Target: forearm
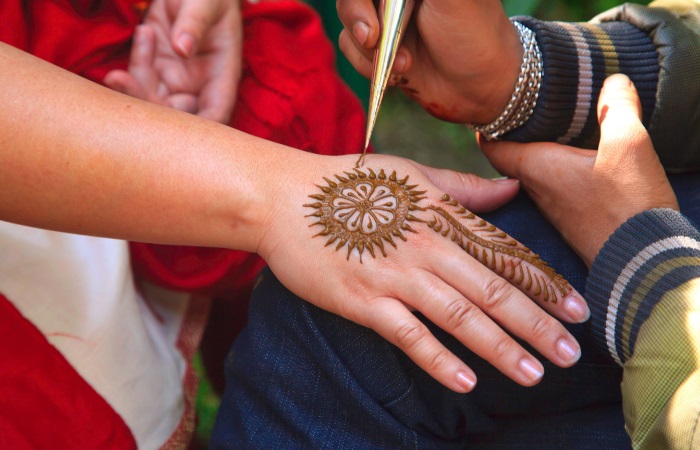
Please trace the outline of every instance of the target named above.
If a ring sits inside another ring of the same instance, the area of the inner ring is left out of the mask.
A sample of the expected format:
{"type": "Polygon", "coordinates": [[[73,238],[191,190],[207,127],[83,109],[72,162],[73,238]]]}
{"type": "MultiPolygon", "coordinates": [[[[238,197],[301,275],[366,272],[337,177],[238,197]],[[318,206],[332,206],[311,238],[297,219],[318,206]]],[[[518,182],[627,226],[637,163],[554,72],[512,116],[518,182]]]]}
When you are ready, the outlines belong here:
{"type": "Polygon", "coordinates": [[[700,438],[700,408],[696,401],[700,392],[700,298],[700,233],[676,211],[656,210],[638,215],[620,228],[608,241],[593,265],[587,288],[587,295],[592,313],[590,324],[594,336],[600,345],[624,367],[623,398],[626,424],[636,448],[691,448],[700,438]]]}
{"type": "Polygon", "coordinates": [[[75,76],[6,45],[0,43],[0,65],[12,69],[0,71],[0,84],[6,87],[0,95],[0,165],[1,169],[0,219],[55,230],[151,242],[230,247],[255,251],[264,216],[275,165],[284,158],[287,169],[303,156],[284,147],[260,140],[224,126],[119,94],[75,76]]]}

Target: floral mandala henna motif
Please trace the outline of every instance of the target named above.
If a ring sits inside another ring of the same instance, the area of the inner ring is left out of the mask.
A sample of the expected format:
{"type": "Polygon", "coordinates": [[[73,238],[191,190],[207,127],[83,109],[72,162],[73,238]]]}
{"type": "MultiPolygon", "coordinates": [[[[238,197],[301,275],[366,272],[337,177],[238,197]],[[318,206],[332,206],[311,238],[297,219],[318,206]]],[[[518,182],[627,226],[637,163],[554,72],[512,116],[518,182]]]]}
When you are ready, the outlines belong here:
{"type": "Polygon", "coordinates": [[[401,180],[397,179],[395,171],[388,177],[382,169],[378,174],[371,169],[366,173],[358,168],[353,172],[345,172],[345,176],[336,175],[337,182],[324,177],[328,186],[318,186],[322,193],[308,196],[319,202],[304,205],[318,210],[309,217],[315,217],[319,220],[312,225],[323,225],[325,229],[314,236],[329,236],[326,247],[338,241],[336,251],[348,244],[348,260],[353,249],[357,249],[361,259],[365,249],[375,258],[375,247],[381,251],[382,255],[386,257],[385,242],[396,248],[395,238],[407,241],[403,232],[414,232],[407,222],[417,220],[410,212],[417,209],[416,203],[424,199],[425,191],[415,191],[416,186],[407,185],[408,176],[401,180]]]}
{"type": "Polygon", "coordinates": [[[419,206],[426,192],[416,190],[417,185],[407,185],[408,176],[399,180],[394,171],[388,177],[382,169],[378,173],[371,169],[362,170],[355,167],[354,172],[344,172],[345,176],[335,175],[337,182],[324,177],[327,185],[318,187],[322,193],[310,195],[317,202],[303,205],[317,210],[308,216],[318,220],[309,226],[324,226],[323,230],[315,235],[328,237],[326,247],[337,242],[336,251],[347,245],[347,259],[356,248],[362,261],[363,252],[368,251],[374,258],[376,248],[386,257],[385,242],[396,248],[395,237],[407,242],[404,232],[415,232],[408,222],[423,223],[430,229],[453,241],[485,266],[542,300],[555,302],[572,290],[568,282],[525,246],[495,227],[467,210],[446,194],[440,199],[452,212],[435,205],[419,206]],[[414,215],[419,214],[428,218],[414,215]]]}

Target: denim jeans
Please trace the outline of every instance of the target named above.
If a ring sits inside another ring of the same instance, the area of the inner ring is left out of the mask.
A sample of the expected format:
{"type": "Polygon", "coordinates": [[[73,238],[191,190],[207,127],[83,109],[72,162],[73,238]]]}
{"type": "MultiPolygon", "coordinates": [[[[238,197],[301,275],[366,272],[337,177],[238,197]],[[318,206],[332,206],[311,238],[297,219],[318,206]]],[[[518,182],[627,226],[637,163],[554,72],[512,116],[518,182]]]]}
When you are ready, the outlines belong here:
{"type": "MultiPolygon", "coordinates": [[[[479,381],[473,393],[459,395],[443,387],[415,365],[403,353],[372,331],[314,306],[293,295],[266,268],[251,300],[249,323],[235,343],[226,361],[227,385],[211,442],[212,448],[385,448],[554,449],[630,449],[630,441],[624,429],[620,393],[621,369],[588,338],[584,325],[566,325],[582,346],[582,358],[573,368],[561,369],[544,360],[545,378],[535,387],[527,388],[517,385],[451,337],[426,320],[433,333],[476,372],[479,381]]],[[[527,195],[521,193],[511,204],[483,217],[529,246],[583,293],[587,268],[535,208],[527,195]]],[[[685,175],[671,177],[684,213],[700,224],[700,176],[685,175]]]]}

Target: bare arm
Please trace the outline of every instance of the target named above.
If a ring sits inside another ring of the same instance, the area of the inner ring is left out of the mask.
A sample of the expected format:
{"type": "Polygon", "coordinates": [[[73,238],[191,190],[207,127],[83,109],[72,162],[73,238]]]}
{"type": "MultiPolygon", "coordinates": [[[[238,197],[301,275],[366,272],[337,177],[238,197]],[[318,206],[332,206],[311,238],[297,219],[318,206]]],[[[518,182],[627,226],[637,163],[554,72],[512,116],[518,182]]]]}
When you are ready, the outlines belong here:
{"type": "Polygon", "coordinates": [[[38,227],[112,237],[157,242],[228,247],[255,251],[264,211],[254,207],[272,180],[266,179],[264,167],[271,167],[284,159],[287,165],[303,159],[305,155],[282,146],[260,140],[227,127],[167,108],[154,105],[114,92],[73,75],[4,44],[0,44],[0,64],[13,70],[2,70],[0,83],[7,88],[0,93],[0,130],[0,160],[2,187],[0,194],[0,218],[38,227]]]}

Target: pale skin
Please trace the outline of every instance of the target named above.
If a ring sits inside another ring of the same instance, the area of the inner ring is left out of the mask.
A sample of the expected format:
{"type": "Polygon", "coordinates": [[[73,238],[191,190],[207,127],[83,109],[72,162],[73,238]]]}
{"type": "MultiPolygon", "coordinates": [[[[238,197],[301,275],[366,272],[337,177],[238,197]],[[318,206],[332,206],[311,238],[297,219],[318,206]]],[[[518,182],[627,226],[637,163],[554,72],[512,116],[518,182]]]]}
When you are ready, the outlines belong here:
{"type": "MultiPolygon", "coordinates": [[[[13,87],[0,93],[0,130],[0,163],[3,188],[0,194],[0,219],[60,231],[158,243],[223,247],[257,252],[265,258],[281,281],[298,295],[323,308],[371,328],[396,345],[443,384],[459,393],[472,390],[477,377],[465,364],[445,349],[409,311],[419,310],[517,382],[529,387],[542,379],[542,365],[502,330],[509,330],[533,345],[541,354],[563,368],[574,364],[579,356],[579,346],[555,318],[573,322],[584,321],[589,314],[581,297],[573,292],[568,301],[545,305],[550,315],[521,292],[475,260],[448,239],[425,227],[380,258],[367,258],[362,265],[356,255],[348,261],[344,255],[314,239],[305,204],[323,178],[353,168],[356,157],[321,157],[264,141],[196,116],[135,99],[87,81],[0,43],[0,64],[14,69],[0,73],[0,84],[13,87]]],[[[433,170],[396,157],[372,155],[366,164],[399,172],[426,190],[429,204],[439,205],[445,192],[474,212],[489,211],[509,201],[519,188],[516,182],[495,182],[449,171],[433,170]]]]}

